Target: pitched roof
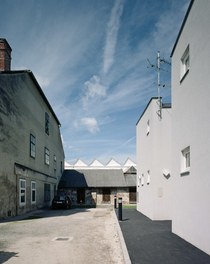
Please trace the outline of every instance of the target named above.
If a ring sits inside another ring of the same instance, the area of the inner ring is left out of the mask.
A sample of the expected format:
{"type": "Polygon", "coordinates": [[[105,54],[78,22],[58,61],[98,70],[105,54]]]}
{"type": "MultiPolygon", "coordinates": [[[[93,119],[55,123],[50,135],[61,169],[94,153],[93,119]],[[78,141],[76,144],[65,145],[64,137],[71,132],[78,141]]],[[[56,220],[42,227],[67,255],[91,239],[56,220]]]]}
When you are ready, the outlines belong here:
{"type": "Polygon", "coordinates": [[[17,86],[17,82],[23,82],[23,78],[27,76],[30,78],[36,87],[41,96],[48,107],[50,111],[54,117],[56,121],[59,126],[61,125],[60,122],[48,100],[45,95],[41,88],[32,71],[28,70],[18,70],[14,71],[1,71],[0,73],[0,77],[3,76],[7,76],[10,78],[7,78],[7,82],[11,82],[7,85],[10,85],[17,86]]]}
{"type": "Polygon", "coordinates": [[[106,167],[117,167],[121,168],[121,165],[116,161],[112,158],[107,164],[106,167]]]}
{"type": "Polygon", "coordinates": [[[104,166],[101,162],[96,159],[97,160],[92,161],[90,165],[88,166],[93,167],[104,167],[104,166]]]}
{"type": "Polygon", "coordinates": [[[65,170],[62,176],[59,184],[59,188],[72,188],[93,187],[128,187],[128,184],[126,180],[122,170],[120,169],[114,169],[116,170],[110,169],[97,169],[93,170],[87,169],[80,169],[76,170],[70,169],[72,170],[65,170]]]}
{"type": "Polygon", "coordinates": [[[74,166],[79,167],[84,167],[89,166],[87,164],[80,159],[78,159],[74,165],[74,166]]]}

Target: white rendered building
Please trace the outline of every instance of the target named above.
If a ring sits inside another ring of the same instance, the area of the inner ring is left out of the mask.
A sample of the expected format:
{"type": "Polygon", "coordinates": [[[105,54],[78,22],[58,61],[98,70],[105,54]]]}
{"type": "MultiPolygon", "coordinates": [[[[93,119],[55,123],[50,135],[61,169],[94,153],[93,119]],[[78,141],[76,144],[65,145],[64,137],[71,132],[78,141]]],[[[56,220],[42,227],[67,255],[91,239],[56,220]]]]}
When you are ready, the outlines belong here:
{"type": "Polygon", "coordinates": [[[171,183],[170,174],[171,170],[170,165],[171,137],[171,110],[170,105],[162,105],[162,116],[158,115],[159,107],[159,98],[152,98],[138,121],[136,127],[137,155],[137,210],[154,220],[170,219],[169,200],[170,189],[169,187],[171,183]]]}
{"type": "Polygon", "coordinates": [[[210,117],[210,105],[209,101],[210,95],[210,65],[209,61],[210,55],[210,0],[196,0],[191,2],[171,55],[172,59],[172,109],[173,113],[172,126],[172,179],[173,188],[171,204],[173,209],[172,222],[172,231],[183,238],[209,254],[210,254],[210,235],[209,231],[210,225],[210,211],[209,207],[210,201],[210,117]]]}

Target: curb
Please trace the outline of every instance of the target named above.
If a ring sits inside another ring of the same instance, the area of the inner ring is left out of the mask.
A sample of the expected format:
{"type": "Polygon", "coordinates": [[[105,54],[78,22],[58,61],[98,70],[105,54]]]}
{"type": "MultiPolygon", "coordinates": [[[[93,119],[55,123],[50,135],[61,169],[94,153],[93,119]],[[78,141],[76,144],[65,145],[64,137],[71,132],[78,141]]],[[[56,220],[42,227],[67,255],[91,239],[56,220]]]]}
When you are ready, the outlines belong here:
{"type": "Polygon", "coordinates": [[[123,256],[125,264],[131,264],[131,262],[128,252],[125,242],[120,226],[117,218],[115,210],[112,211],[112,212],[114,216],[116,224],[117,231],[119,236],[121,247],[123,252],[123,256]]]}

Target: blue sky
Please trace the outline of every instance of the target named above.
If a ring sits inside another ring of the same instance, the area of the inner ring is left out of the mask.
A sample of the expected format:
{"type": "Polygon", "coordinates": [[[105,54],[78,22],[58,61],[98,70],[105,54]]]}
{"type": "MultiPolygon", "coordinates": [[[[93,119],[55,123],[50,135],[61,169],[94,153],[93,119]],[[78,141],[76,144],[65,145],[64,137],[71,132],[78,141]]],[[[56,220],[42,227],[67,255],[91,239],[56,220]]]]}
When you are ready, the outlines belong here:
{"type": "MultiPolygon", "coordinates": [[[[2,38],[6,38],[13,50],[12,55],[12,70],[27,69],[32,70],[61,123],[61,129],[66,159],[71,165],[79,158],[88,163],[96,159],[106,164],[112,157],[121,164],[129,157],[136,162],[136,123],[149,100],[153,96],[157,96],[157,72],[148,66],[147,58],[152,63],[156,63],[157,50],[163,57],[170,62],[170,54],[190,0],[44,0],[2,0],[0,11],[0,30],[2,38]]],[[[168,101],[170,97],[170,68],[163,64],[161,73],[162,83],[166,84],[166,88],[160,90],[164,100],[168,101]]]]}

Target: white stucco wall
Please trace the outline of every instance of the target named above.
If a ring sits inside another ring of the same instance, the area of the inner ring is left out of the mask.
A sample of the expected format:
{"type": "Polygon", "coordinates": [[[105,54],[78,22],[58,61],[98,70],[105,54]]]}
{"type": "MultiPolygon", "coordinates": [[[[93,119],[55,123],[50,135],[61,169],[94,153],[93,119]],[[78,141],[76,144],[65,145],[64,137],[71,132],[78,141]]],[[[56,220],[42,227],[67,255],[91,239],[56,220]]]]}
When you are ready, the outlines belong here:
{"type": "Polygon", "coordinates": [[[210,96],[210,65],[209,61],[210,55],[210,0],[195,0],[184,27],[172,57],[172,104],[173,108],[172,137],[172,180],[173,184],[172,201],[172,231],[204,251],[210,255],[210,236],[209,232],[210,222],[210,212],[209,208],[210,200],[210,164],[209,160],[210,154],[210,124],[209,120],[210,106],[209,100],[210,96]],[[180,73],[181,58],[185,50],[189,44],[190,64],[190,69],[184,80],[180,83],[181,78],[180,73]],[[190,146],[190,170],[189,174],[181,175],[181,152],[186,146],[190,146]]]}
{"type": "Polygon", "coordinates": [[[166,108],[162,109],[162,118],[160,119],[157,114],[158,108],[158,103],[157,98],[152,98],[144,113],[137,124],[136,129],[137,162],[137,210],[138,210],[153,220],[167,219],[171,218],[169,201],[170,187],[171,182],[170,177],[168,179],[163,176],[163,170],[166,169],[170,171],[171,164],[170,162],[171,140],[171,108],[166,108]],[[144,173],[144,184],[140,183],[138,178],[142,176],[144,173]],[[150,181],[148,184],[148,170],[150,175],[150,181]],[[149,134],[147,127],[149,122],[149,134]]]}

